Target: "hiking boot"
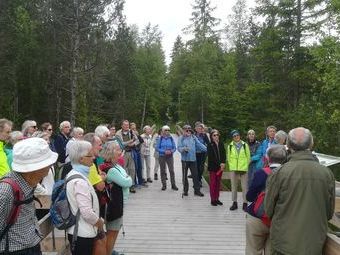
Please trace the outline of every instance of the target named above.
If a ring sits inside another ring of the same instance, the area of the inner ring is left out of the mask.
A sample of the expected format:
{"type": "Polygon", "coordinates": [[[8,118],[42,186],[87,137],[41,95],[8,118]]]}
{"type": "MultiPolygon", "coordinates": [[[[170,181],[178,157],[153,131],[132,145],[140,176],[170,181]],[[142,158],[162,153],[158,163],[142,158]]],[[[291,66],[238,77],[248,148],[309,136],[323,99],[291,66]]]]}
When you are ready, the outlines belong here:
{"type": "Polygon", "coordinates": [[[183,192],[182,195],[184,196],[188,196],[188,192],[183,192]]]}
{"type": "Polygon", "coordinates": [[[243,204],[242,208],[244,212],[247,212],[247,203],[243,203],[243,204]]]}
{"type": "Polygon", "coordinates": [[[217,206],[217,204],[218,206],[217,201],[211,201],[211,205],[213,206],[217,206]]]}
{"type": "Polygon", "coordinates": [[[147,178],[147,182],[151,183],[154,182],[150,179],[152,178],[147,178]]]}
{"type": "Polygon", "coordinates": [[[233,202],[232,206],[230,208],[231,211],[238,209],[238,205],[237,202],[233,202]]]}
{"type": "Polygon", "coordinates": [[[162,186],[161,190],[163,191],[166,190],[166,186],[162,186]]]}
{"type": "Polygon", "coordinates": [[[154,180],[158,180],[158,175],[156,174],[154,174],[154,180]]]}
{"type": "Polygon", "coordinates": [[[220,200],[216,200],[217,205],[223,205],[223,204],[220,200]]]}
{"type": "Polygon", "coordinates": [[[192,178],[192,175],[191,174],[186,177],[191,178],[192,178]]]}
{"type": "Polygon", "coordinates": [[[173,190],[177,191],[178,189],[179,188],[175,185],[172,185],[172,190],[173,190]]]}
{"type": "Polygon", "coordinates": [[[142,183],[147,183],[147,182],[143,177],[142,179],[142,183]]]}
{"type": "Polygon", "coordinates": [[[134,187],[131,187],[130,189],[130,193],[136,193],[136,191],[134,187]]]}
{"type": "Polygon", "coordinates": [[[194,194],[196,196],[204,197],[203,196],[205,195],[199,191],[195,191],[194,194]]]}

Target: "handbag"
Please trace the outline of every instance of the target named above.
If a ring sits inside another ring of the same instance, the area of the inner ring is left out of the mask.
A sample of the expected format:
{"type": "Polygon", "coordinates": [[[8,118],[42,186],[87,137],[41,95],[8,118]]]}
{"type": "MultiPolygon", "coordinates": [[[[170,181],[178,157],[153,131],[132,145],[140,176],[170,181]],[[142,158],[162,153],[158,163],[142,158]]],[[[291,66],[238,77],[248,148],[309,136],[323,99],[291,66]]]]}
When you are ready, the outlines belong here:
{"type": "Polygon", "coordinates": [[[94,240],[93,250],[92,251],[92,255],[106,255],[106,244],[107,240],[106,235],[104,231],[98,231],[98,233],[94,240]]]}

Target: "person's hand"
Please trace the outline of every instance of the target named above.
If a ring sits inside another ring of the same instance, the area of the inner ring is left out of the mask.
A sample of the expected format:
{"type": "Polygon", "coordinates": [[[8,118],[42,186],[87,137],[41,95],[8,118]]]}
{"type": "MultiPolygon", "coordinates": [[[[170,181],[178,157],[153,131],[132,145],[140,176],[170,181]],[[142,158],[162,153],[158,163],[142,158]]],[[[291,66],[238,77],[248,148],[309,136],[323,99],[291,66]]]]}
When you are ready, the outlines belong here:
{"type": "Polygon", "coordinates": [[[101,170],[100,175],[103,181],[105,181],[107,176],[108,175],[104,172],[102,171],[101,170]]]}
{"type": "Polygon", "coordinates": [[[171,150],[166,150],[165,153],[167,155],[171,155],[172,151],[171,153],[171,150]]]}
{"type": "Polygon", "coordinates": [[[98,228],[98,230],[103,230],[104,222],[105,221],[101,218],[100,217],[94,226],[98,228]]]}
{"type": "Polygon", "coordinates": [[[187,147],[184,147],[184,151],[187,152],[189,152],[189,147],[185,146],[187,147]]]}
{"type": "Polygon", "coordinates": [[[223,171],[225,169],[225,165],[226,164],[222,163],[220,165],[221,170],[223,171]]]}

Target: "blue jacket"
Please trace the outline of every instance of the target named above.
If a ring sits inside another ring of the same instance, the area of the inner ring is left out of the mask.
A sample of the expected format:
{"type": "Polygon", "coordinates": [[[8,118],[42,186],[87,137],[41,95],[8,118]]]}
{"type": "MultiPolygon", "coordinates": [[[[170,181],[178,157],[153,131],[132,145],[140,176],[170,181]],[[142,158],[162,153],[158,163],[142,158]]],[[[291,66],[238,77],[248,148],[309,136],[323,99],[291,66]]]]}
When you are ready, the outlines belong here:
{"type": "Polygon", "coordinates": [[[196,161],[196,151],[205,152],[207,151],[207,147],[199,141],[197,137],[193,135],[189,135],[191,136],[180,136],[178,139],[178,150],[181,154],[181,160],[184,161],[189,161],[193,162],[196,161]]]}
{"type": "Polygon", "coordinates": [[[270,142],[268,138],[264,140],[263,140],[261,144],[258,148],[255,155],[253,155],[251,159],[253,162],[256,161],[256,169],[262,169],[264,166],[264,162],[267,150],[270,144],[271,145],[276,144],[275,140],[274,139],[270,142]]]}
{"type": "Polygon", "coordinates": [[[165,151],[167,150],[171,150],[172,154],[176,151],[176,146],[174,141],[172,137],[170,136],[160,136],[158,140],[157,141],[156,147],[155,149],[159,152],[159,156],[165,156],[165,151]]]}

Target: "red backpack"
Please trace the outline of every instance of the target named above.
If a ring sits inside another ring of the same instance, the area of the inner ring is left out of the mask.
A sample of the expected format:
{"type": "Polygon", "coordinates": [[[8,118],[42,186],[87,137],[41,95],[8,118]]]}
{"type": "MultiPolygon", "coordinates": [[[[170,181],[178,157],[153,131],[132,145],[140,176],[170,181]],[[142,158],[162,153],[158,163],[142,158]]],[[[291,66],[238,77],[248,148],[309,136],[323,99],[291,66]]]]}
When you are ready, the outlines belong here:
{"type": "MultiPolygon", "coordinates": [[[[269,227],[270,227],[271,223],[271,219],[269,218],[265,212],[264,207],[264,205],[265,191],[261,191],[254,202],[254,208],[253,208],[255,216],[260,219],[261,219],[264,224],[269,227]]],[[[272,170],[268,167],[266,167],[262,169],[267,175],[267,176],[272,173],[272,170]]]]}

